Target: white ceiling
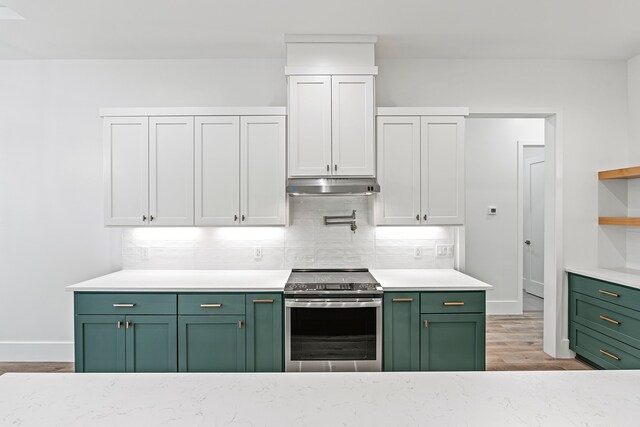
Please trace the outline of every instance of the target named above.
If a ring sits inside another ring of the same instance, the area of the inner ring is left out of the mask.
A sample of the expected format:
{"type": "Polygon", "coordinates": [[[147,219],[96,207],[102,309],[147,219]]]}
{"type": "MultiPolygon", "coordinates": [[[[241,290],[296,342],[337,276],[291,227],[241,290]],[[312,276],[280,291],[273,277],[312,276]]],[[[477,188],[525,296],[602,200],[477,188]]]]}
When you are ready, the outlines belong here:
{"type": "Polygon", "coordinates": [[[640,53],[640,0],[286,0],[0,0],[23,16],[25,20],[0,20],[0,59],[17,58],[93,59],[110,58],[209,58],[284,57],[283,34],[378,34],[377,56],[383,57],[460,58],[535,58],[626,59],[640,53]]]}

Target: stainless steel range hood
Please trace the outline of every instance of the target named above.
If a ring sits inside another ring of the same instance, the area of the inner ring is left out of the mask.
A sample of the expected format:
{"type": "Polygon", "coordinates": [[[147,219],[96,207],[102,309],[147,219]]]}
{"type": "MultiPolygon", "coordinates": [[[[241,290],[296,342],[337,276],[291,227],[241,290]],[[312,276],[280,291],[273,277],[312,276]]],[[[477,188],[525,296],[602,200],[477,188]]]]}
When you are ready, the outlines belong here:
{"type": "Polygon", "coordinates": [[[304,195],[369,195],[380,192],[380,187],[375,178],[288,178],[286,192],[291,196],[304,195]]]}

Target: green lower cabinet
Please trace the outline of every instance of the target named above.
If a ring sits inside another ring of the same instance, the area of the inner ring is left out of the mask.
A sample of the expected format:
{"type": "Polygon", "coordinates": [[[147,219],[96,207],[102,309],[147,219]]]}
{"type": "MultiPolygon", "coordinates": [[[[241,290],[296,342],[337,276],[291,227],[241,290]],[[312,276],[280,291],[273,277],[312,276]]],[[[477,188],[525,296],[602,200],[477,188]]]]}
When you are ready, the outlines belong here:
{"type": "Polygon", "coordinates": [[[125,329],[126,333],[126,372],[177,372],[177,321],[175,315],[131,315],[126,317],[125,329]]]}
{"type": "Polygon", "coordinates": [[[246,294],[246,372],[282,372],[284,363],[283,350],[283,311],[282,294],[260,294],[246,294]]]}
{"type": "Polygon", "coordinates": [[[124,372],[126,351],[125,344],[125,316],[113,315],[76,315],[75,320],[75,366],[76,372],[124,372]]]}
{"type": "Polygon", "coordinates": [[[420,294],[407,292],[384,293],[383,318],[383,349],[384,371],[418,371],[420,367],[420,294]]]}
{"type": "Polygon", "coordinates": [[[245,372],[245,315],[190,315],[188,316],[178,316],[178,349],[179,371],[184,372],[245,372]]]}
{"type": "Polygon", "coordinates": [[[420,370],[425,371],[480,371],[485,369],[485,314],[422,314],[421,319],[420,358],[420,370]]]}

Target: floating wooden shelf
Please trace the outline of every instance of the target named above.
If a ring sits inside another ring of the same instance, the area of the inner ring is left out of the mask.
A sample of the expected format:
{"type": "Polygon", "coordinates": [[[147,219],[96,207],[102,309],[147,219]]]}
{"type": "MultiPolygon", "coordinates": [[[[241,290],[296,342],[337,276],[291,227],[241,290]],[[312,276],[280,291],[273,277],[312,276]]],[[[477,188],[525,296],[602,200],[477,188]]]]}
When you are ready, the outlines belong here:
{"type": "Polygon", "coordinates": [[[640,166],[618,169],[603,171],[598,172],[598,179],[602,180],[611,179],[625,179],[640,178],[640,166]]]}
{"type": "Polygon", "coordinates": [[[640,217],[599,217],[599,224],[602,225],[630,226],[640,226],[640,217]]]}

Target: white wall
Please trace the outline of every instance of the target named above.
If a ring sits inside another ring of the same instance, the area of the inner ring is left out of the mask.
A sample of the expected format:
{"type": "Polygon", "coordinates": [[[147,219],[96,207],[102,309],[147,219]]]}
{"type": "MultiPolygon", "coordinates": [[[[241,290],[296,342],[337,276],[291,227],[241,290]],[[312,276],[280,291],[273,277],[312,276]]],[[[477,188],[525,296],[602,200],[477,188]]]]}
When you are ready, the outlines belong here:
{"type": "MultiPolygon", "coordinates": [[[[26,359],[29,345],[13,345],[11,341],[67,343],[55,347],[69,356],[72,333],[71,296],[62,292],[64,285],[119,268],[119,237],[102,227],[102,198],[100,156],[100,122],[96,114],[99,107],[138,106],[274,105],[285,105],[284,60],[253,60],[71,61],[0,61],[0,250],[2,298],[0,309],[0,359],[17,358],[26,359]]],[[[596,263],[597,212],[595,170],[617,166],[627,158],[627,73],[626,62],[384,59],[378,62],[377,99],[380,106],[468,106],[475,110],[485,108],[556,107],[564,110],[564,216],[565,260],[570,263],[596,263]]],[[[61,356],[47,346],[35,346],[29,357],[49,359],[61,356]]]]}
{"type": "MultiPolygon", "coordinates": [[[[629,117],[629,157],[627,162],[621,166],[636,166],[640,164],[640,55],[628,60],[628,95],[629,117]]],[[[640,229],[637,227],[629,227],[626,231],[626,250],[625,254],[626,258],[626,266],[635,269],[640,269],[640,229]]],[[[629,207],[628,216],[640,216],[640,180],[631,180],[628,182],[629,190],[629,207]]]]}
{"type": "Polygon", "coordinates": [[[490,313],[517,314],[522,312],[521,298],[519,294],[518,257],[518,141],[533,141],[544,142],[544,119],[521,119],[469,118],[467,122],[466,129],[465,158],[468,159],[465,166],[466,220],[466,230],[465,251],[466,265],[465,272],[494,286],[493,290],[487,293],[487,308],[490,313]],[[497,206],[497,215],[487,215],[488,206],[497,206]]]}

